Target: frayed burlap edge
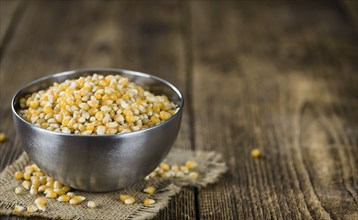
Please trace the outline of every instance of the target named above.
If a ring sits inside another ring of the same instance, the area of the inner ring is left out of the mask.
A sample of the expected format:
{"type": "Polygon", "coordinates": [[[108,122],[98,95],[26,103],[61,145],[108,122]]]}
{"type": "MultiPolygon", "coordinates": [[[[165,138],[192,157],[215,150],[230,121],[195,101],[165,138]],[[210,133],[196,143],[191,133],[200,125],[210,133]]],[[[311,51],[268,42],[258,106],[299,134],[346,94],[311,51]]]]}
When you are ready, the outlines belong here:
{"type": "MultiPolygon", "coordinates": [[[[166,207],[172,196],[180,192],[181,187],[189,185],[199,187],[204,187],[217,181],[222,174],[226,172],[227,169],[226,165],[222,160],[222,156],[216,152],[192,151],[177,149],[173,149],[166,159],[167,162],[171,164],[181,163],[187,160],[193,160],[199,163],[198,171],[201,177],[198,180],[194,181],[187,179],[172,179],[169,184],[164,187],[152,197],[159,202],[152,206],[141,206],[130,214],[126,219],[150,219],[156,216],[160,210],[166,207]]],[[[44,217],[54,219],[86,219],[86,216],[80,216],[76,215],[69,217],[61,215],[54,215],[53,213],[49,212],[25,213],[27,212],[18,213],[13,211],[14,206],[18,204],[13,201],[6,201],[2,198],[0,198],[0,214],[7,215],[32,216],[44,217]]],[[[13,179],[13,174],[18,170],[23,170],[23,168],[31,162],[25,152],[15,161],[15,162],[4,169],[0,175],[0,187],[8,183],[10,179],[13,179]]],[[[169,180],[158,180],[164,182],[169,180]]],[[[14,192],[13,196],[16,196],[14,192]]],[[[89,217],[88,219],[94,219],[89,217]]]]}

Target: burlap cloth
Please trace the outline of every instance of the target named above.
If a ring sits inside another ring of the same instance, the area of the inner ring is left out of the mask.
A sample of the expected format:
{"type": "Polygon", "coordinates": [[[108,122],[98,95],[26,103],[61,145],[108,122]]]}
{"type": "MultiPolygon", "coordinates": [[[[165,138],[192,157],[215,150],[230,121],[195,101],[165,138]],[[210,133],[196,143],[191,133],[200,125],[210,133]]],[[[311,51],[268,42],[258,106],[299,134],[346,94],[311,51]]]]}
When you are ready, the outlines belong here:
{"type": "Polygon", "coordinates": [[[114,192],[102,193],[74,192],[87,198],[86,202],[90,200],[97,202],[97,208],[93,209],[88,208],[85,201],[79,205],[71,205],[67,203],[63,203],[52,199],[48,199],[45,212],[38,212],[30,214],[25,212],[17,213],[13,211],[15,205],[20,205],[24,207],[34,203],[35,198],[40,196],[33,196],[28,193],[24,193],[20,195],[15,195],[14,188],[22,183],[14,178],[14,171],[23,170],[25,166],[31,163],[26,153],[24,153],[12,164],[4,169],[0,175],[0,214],[6,215],[37,216],[55,219],[151,219],[162,209],[166,207],[171,197],[180,191],[181,187],[188,185],[192,186],[203,187],[218,180],[219,176],[225,172],[227,168],[220,155],[214,152],[206,152],[172,149],[166,159],[169,164],[183,164],[188,160],[195,160],[198,164],[196,170],[199,174],[199,178],[193,182],[188,179],[183,179],[173,178],[169,179],[161,178],[151,179],[147,181],[144,180],[128,188],[114,192]],[[142,192],[145,187],[153,184],[158,190],[151,198],[155,199],[156,203],[151,206],[145,206],[140,202],[149,195],[142,192]],[[119,194],[125,194],[134,196],[139,203],[132,205],[125,205],[118,201],[119,194]]]}

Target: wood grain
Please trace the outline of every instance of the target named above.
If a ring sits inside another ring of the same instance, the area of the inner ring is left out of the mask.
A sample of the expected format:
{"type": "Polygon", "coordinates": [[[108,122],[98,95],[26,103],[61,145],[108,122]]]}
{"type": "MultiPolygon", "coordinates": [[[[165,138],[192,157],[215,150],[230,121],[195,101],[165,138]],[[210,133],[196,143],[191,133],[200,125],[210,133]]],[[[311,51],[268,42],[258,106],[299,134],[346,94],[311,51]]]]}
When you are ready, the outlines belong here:
{"type": "MultiPolygon", "coordinates": [[[[90,67],[108,67],[132,69],[157,75],[174,83],[184,94],[186,103],[183,123],[175,147],[199,150],[212,150],[222,153],[229,167],[229,172],[216,184],[202,189],[186,188],[171,200],[169,206],[158,214],[157,219],[353,219],[358,219],[358,98],[358,50],[356,24],[338,1],[262,1],[258,2],[246,1],[151,1],[46,1],[29,1],[19,8],[16,3],[1,0],[1,24],[6,23],[3,36],[8,36],[1,46],[0,75],[0,103],[10,103],[10,99],[17,89],[36,78],[44,75],[71,69],[90,67]],[[263,156],[258,159],[251,158],[250,153],[253,148],[260,148],[263,156]],[[3,20],[4,1],[7,14],[3,20]],[[13,21],[14,13],[21,16],[13,21]]],[[[14,130],[9,104],[0,104],[0,130],[5,131],[10,140],[0,144],[0,170],[15,160],[22,151],[14,130]]],[[[7,219],[20,219],[24,218],[0,216],[7,219]]]]}
{"type": "Polygon", "coordinates": [[[330,5],[323,5],[319,2],[291,2],[284,4],[271,3],[253,4],[246,2],[195,2],[191,4],[193,45],[193,103],[195,123],[195,149],[220,151],[225,157],[231,170],[220,183],[200,190],[199,194],[200,218],[205,219],[358,219],[357,196],[357,100],[358,89],[357,66],[357,37],[349,23],[330,5]],[[250,151],[254,148],[260,148],[263,154],[261,159],[250,158],[250,151]]]}

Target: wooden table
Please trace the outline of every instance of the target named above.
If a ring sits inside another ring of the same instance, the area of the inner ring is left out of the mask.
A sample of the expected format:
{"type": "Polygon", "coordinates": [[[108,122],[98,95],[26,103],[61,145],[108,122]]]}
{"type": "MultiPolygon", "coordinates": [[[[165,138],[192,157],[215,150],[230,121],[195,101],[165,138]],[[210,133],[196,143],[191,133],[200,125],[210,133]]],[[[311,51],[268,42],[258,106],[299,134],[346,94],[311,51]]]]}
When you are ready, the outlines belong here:
{"type": "Polygon", "coordinates": [[[72,69],[95,67],[125,68],[154,74],[170,81],[180,88],[186,99],[185,111],[180,134],[174,147],[196,150],[213,150],[223,154],[230,171],[218,183],[202,189],[186,188],[172,199],[168,207],[159,213],[157,219],[358,219],[358,76],[357,11],[345,9],[347,5],[357,5],[356,1],[345,1],[349,4],[336,1],[221,1],[159,1],[155,2],[139,1],[13,1],[1,0],[1,63],[0,130],[6,133],[8,141],[0,144],[0,171],[14,161],[23,151],[14,130],[10,107],[10,99],[18,88],[41,76],[72,69]],[[253,148],[259,148],[262,152],[262,158],[256,159],[249,156],[253,148]]]}

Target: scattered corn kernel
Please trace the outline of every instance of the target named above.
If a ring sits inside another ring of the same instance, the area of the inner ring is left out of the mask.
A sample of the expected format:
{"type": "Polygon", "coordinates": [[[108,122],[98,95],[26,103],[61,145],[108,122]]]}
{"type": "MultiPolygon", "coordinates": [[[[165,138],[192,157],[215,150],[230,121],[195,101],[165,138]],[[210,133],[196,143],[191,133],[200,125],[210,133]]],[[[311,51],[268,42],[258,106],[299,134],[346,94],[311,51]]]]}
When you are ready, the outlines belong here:
{"type": "Polygon", "coordinates": [[[75,205],[79,204],[85,200],[86,198],[83,196],[73,196],[75,197],[71,198],[69,202],[71,203],[69,204],[75,205]]]}
{"type": "Polygon", "coordinates": [[[28,205],[26,211],[29,213],[33,213],[38,211],[38,208],[34,205],[28,205]]]}
{"type": "Polygon", "coordinates": [[[23,178],[24,176],[24,175],[21,171],[17,171],[16,173],[15,171],[14,177],[19,180],[23,178]]]}
{"type": "Polygon", "coordinates": [[[92,208],[96,208],[97,206],[95,202],[93,201],[88,201],[87,206],[87,207],[92,208]]]}
{"type": "Polygon", "coordinates": [[[27,180],[26,180],[22,182],[22,186],[27,190],[29,190],[31,186],[31,182],[27,180]]]}
{"type": "Polygon", "coordinates": [[[52,190],[50,190],[46,193],[46,197],[48,198],[52,198],[53,199],[57,197],[57,193],[52,190]]]}
{"type": "Polygon", "coordinates": [[[69,193],[65,194],[72,198],[73,197],[76,195],[72,192],[67,192],[69,193]]]}
{"type": "Polygon", "coordinates": [[[16,212],[21,212],[25,211],[25,208],[23,206],[15,205],[14,210],[16,212]]]}
{"type": "Polygon", "coordinates": [[[169,100],[165,95],[155,95],[132,82],[129,82],[128,78],[118,75],[103,76],[103,75],[94,74],[89,76],[65,81],[61,83],[55,83],[45,90],[41,90],[21,98],[20,105],[21,106],[20,115],[26,120],[42,128],[59,132],[77,134],[91,135],[114,134],[135,131],[154,126],[168,119],[178,111],[177,105],[169,100]]]}
{"type": "Polygon", "coordinates": [[[197,179],[199,176],[200,175],[196,172],[190,172],[189,175],[189,177],[193,179],[197,179]]]}
{"type": "Polygon", "coordinates": [[[39,210],[44,212],[45,210],[46,212],[46,208],[45,204],[39,203],[35,203],[35,204],[38,209],[39,210]]]}
{"type": "Polygon", "coordinates": [[[153,199],[147,198],[143,200],[143,204],[146,206],[149,206],[155,204],[155,200],[153,199]]]}
{"type": "Polygon", "coordinates": [[[38,192],[45,192],[46,189],[47,191],[48,186],[45,185],[41,185],[40,187],[39,185],[38,192]]]}
{"type": "Polygon", "coordinates": [[[61,202],[66,202],[70,201],[71,197],[68,195],[63,195],[59,196],[57,200],[61,202]]]}
{"type": "Polygon", "coordinates": [[[131,196],[127,195],[120,195],[119,199],[125,204],[129,205],[135,203],[135,198],[131,196]]]}
{"type": "Polygon", "coordinates": [[[254,158],[258,158],[262,155],[261,154],[260,150],[256,148],[257,149],[253,149],[251,152],[251,156],[254,158]]]}
{"type": "Polygon", "coordinates": [[[190,160],[186,162],[185,166],[189,169],[190,169],[190,170],[195,168],[197,165],[198,164],[194,161],[190,160]]]}
{"type": "Polygon", "coordinates": [[[18,186],[19,187],[16,187],[14,191],[15,191],[16,194],[20,194],[24,191],[22,187],[18,186]]]}
{"type": "Polygon", "coordinates": [[[161,163],[159,166],[162,170],[167,171],[171,168],[170,167],[167,163],[161,163]]]}
{"type": "Polygon", "coordinates": [[[27,172],[25,172],[23,178],[26,180],[30,180],[31,178],[31,174],[27,172]]]}
{"type": "Polygon", "coordinates": [[[40,197],[36,199],[35,200],[35,204],[40,203],[38,204],[46,205],[47,203],[47,199],[44,197],[40,197]]]}
{"type": "Polygon", "coordinates": [[[4,133],[0,133],[0,142],[4,142],[6,139],[6,137],[4,133]]]}
{"type": "Polygon", "coordinates": [[[38,192],[37,188],[33,187],[32,186],[29,193],[32,195],[37,195],[38,193],[38,192]]]}
{"type": "Polygon", "coordinates": [[[142,191],[149,194],[154,194],[156,190],[157,189],[153,186],[150,186],[146,188],[142,191]]]}

